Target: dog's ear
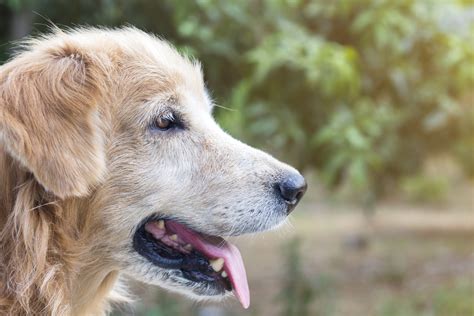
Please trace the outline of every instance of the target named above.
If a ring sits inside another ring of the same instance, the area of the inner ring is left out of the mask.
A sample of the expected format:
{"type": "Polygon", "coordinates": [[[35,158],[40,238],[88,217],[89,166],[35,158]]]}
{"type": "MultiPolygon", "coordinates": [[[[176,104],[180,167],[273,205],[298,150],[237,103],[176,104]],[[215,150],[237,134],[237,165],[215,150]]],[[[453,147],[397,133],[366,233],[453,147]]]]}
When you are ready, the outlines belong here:
{"type": "Polygon", "coordinates": [[[84,195],[101,180],[105,172],[104,141],[100,123],[99,104],[103,100],[106,82],[106,63],[103,56],[98,56],[88,52],[77,45],[63,41],[48,45],[38,45],[21,54],[0,68],[0,142],[10,154],[32,173],[40,184],[48,191],[61,198],[84,195]]]}

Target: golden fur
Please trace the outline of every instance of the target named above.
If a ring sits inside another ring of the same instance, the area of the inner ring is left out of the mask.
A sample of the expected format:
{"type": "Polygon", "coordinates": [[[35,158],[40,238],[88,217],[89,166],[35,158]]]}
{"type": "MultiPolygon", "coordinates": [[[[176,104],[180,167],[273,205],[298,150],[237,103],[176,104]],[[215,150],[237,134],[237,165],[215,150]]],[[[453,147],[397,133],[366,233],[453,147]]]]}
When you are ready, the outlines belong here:
{"type": "Polygon", "coordinates": [[[233,139],[217,127],[210,114],[212,106],[205,90],[199,65],[183,57],[165,42],[132,28],[114,30],[82,29],[66,32],[55,30],[52,34],[24,42],[21,52],[0,69],[0,314],[19,315],[99,315],[107,313],[112,302],[128,300],[121,282],[123,273],[140,280],[193,295],[204,292],[196,287],[190,288],[179,279],[153,266],[131,250],[131,235],[143,219],[156,212],[171,212],[189,222],[192,226],[215,235],[233,235],[267,229],[284,221],[286,214],[275,213],[279,206],[267,192],[267,185],[261,180],[285,172],[295,172],[292,168],[233,139]],[[181,111],[189,125],[187,134],[156,135],[145,130],[150,118],[170,108],[181,111]],[[238,205],[244,212],[243,216],[233,212],[221,213],[222,209],[231,209],[238,205]],[[252,215],[255,205],[264,211],[252,215]]]}
{"type": "MultiPolygon", "coordinates": [[[[25,42],[26,50],[9,63],[0,68],[0,138],[4,147],[0,147],[0,249],[0,312],[15,315],[66,315],[84,307],[73,306],[74,298],[73,284],[78,282],[78,274],[87,263],[87,254],[91,252],[91,245],[87,240],[93,233],[88,217],[89,213],[79,210],[87,204],[75,197],[85,196],[92,187],[100,181],[105,170],[102,146],[93,111],[97,106],[99,99],[105,97],[100,93],[105,90],[107,65],[97,56],[86,52],[65,39],[60,46],[44,45],[48,40],[44,39],[25,42]]],[[[109,279],[115,279],[117,275],[111,274],[94,288],[86,287],[94,292],[93,297],[105,297],[111,286],[109,279]]],[[[105,310],[98,298],[94,309],[105,310]]],[[[67,35],[57,30],[56,40],[67,35]]]]}

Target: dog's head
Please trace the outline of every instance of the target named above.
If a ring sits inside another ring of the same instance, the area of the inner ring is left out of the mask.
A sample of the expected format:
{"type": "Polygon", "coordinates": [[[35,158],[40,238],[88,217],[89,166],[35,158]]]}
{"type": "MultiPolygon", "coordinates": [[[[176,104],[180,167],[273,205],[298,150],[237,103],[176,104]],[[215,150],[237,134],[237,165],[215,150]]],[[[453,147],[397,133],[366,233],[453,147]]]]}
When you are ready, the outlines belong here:
{"type": "Polygon", "coordinates": [[[293,168],[232,138],[217,125],[212,116],[212,102],[205,88],[199,64],[181,56],[166,42],[133,29],[118,30],[84,30],[58,34],[32,42],[27,50],[2,67],[0,74],[0,140],[9,154],[20,162],[50,194],[64,200],[81,199],[84,211],[93,213],[81,226],[87,233],[96,259],[137,279],[200,298],[223,297],[233,289],[245,307],[249,304],[249,297],[244,267],[237,248],[221,238],[271,229],[283,223],[307,189],[304,178],[293,168]]]}

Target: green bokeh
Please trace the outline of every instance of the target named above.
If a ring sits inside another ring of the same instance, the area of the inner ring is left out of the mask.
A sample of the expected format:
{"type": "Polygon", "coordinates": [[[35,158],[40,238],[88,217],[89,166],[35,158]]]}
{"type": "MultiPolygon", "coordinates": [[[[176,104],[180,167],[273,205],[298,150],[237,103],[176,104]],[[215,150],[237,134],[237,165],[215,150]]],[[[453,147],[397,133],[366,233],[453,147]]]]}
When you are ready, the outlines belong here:
{"type": "MultiPolygon", "coordinates": [[[[468,174],[472,175],[473,165],[472,149],[474,145],[472,115],[465,115],[472,107],[472,96],[469,91],[474,81],[474,57],[473,6],[469,1],[414,1],[410,0],[308,1],[259,0],[227,1],[208,0],[190,1],[125,1],[3,0],[0,9],[2,42],[6,42],[9,33],[8,22],[23,11],[34,10],[31,20],[33,33],[45,31],[50,21],[62,27],[86,24],[112,26],[131,24],[164,37],[188,54],[193,55],[202,61],[208,85],[217,103],[235,111],[217,108],[216,117],[230,133],[254,145],[262,147],[302,168],[318,169],[327,185],[334,186],[346,181],[362,196],[378,197],[397,179],[417,172],[425,159],[438,152],[448,152],[456,156],[468,174]]],[[[9,45],[4,43],[0,48],[0,58],[5,59],[9,45]]]]}

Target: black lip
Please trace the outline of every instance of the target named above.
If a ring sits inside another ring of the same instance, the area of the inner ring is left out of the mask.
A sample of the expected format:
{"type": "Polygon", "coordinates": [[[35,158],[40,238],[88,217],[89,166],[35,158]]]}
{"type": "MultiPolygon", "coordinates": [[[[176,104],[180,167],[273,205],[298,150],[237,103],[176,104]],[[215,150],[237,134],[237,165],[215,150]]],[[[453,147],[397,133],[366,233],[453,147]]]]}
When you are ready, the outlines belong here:
{"type": "MultiPolygon", "coordinates": [[[[180,270],[184,278],[191,281],[201,283],[205,283],[213,289],[212,293],[222,294],[226,291],[231,291],[232,288],[229,280],[221,277],[218,273],[213,270],[209,264],[209,260],[204,255],[199,252],[194,250],[189,254],[185,254],[171,248],[155,239],[150,233],[145,230],[145,224],[152,219],[144,222],[136,231],[133,237],[133,247],[135,251],[155,265],[165,269],[171,269],[180,270]]],[[[156,220],[155,216],[152,220],[156,220]]]]}

